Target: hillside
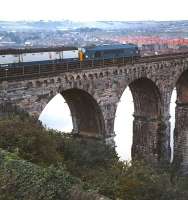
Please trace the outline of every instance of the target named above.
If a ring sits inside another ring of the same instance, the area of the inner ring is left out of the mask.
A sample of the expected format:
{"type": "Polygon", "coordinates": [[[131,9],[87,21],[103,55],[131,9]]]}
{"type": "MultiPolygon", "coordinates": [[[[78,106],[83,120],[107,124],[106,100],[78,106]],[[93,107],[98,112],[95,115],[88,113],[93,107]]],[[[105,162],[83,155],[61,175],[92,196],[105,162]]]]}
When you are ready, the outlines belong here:
{"type": "Polygon", "coordinates": [[[1,119],[0,124],[0,199],[5,200],[23,200],[27,199],[32,200],[62,200],[104,200],[109,198],[113,200],[119,199],[126,200],[165,200],[169,199],[174,200],[188,200],[188,195],[187,188],[188,182],[188,178],[179,176],[175,172],[175,168],[168,166],[164,166],[152,167],[142,161],[136,161],[129,163],[119,161],[115,151],[110,147],[105,145],[104,141],[89,139],[85,139],[81,137],[75,137],[69,134],[65,134],[50,130],[46,130],[36,119],[31,118],[25,114],[19,115],[11,115],[1,119]]]}

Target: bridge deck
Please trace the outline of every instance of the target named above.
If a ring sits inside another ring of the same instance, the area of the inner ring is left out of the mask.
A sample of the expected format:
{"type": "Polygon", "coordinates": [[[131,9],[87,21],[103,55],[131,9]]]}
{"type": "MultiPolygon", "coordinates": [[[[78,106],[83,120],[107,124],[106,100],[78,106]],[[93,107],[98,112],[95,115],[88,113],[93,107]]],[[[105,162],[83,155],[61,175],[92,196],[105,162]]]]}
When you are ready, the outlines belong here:
{"type": "Polygon", "coordinates": [[[56,62],[52,64],[39,64],[33,63],[33,64],[29,66],[24,65],[24,63],[21,63],[13,67],[1,67],[0,70],[0,81],[8,81],[21,80],[33,78],[49,76],[53,76],[62,73],[78,71],[99,68],[117,66],[124,66],[132,64],[147,63],[165,61],[184,58],[188,58],[188,52],[182,52],[184,53],[163,54],[164,55],[151,56],[139,57],[141,58],[128,59],[123,57],[121,58],[112,59],[100,60],[86,60],[81,62],[79,61],[74,61],[68,62],[64,60],[56,62]]]}

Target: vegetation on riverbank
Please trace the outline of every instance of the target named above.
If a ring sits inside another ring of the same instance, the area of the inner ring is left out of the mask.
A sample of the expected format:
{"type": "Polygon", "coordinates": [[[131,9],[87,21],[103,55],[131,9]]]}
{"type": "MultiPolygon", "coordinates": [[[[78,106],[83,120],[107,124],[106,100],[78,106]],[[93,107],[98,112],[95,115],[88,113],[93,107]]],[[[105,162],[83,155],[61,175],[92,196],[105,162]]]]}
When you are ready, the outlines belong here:
{"type": "Polygon", "coordinates": [[[59,200],[63,199],[81,200],[98,199],[101,194],[111,199],[134,200],[165,200],[169,199],[174,200],[188,200],[188,191],[187,193],[188,179],[185,177],[179,177],[174,173],[170,167],[163,169],[154,168],[142,162],[137,161],[130,163],[119,161],[118,157],[114,149],[106,145],[101,141],[81,138],[51,130],[47,130],[36,120],[24,114],[8,116],[0,120],[0,199],[5,200],[21,199],[38,200],[47,199],[59,200]]]}

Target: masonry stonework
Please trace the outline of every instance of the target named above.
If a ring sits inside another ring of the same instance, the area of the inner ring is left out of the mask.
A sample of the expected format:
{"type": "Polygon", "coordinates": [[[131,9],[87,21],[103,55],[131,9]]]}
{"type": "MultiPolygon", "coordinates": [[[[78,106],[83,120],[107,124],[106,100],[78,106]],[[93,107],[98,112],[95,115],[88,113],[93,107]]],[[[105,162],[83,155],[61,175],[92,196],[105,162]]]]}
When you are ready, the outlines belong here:
{"type": "MultiPolygon", "coordinates": [[[[114,123],[117,106],[122,94],[128,86],[132,93],[134,104],[133,139],[132,152],[132,158],[143,158],[149,162],[156,163],[161,161],[170,162],[170,116],[169,109],[172,92],[176,87],[181,88],[179,93],[176,110],[175,147],[175,153],[174,162],[180,162],[178,165],[188,171],[188,85],[186,81],[188,78],[188,58],[178,58],[173,60],[142,63],[137,63],[127,64],[123,66],[113,65],[110,67],[97,68],[64,73],[53,76],[49,76],[41,78],[7,82],[8,81],[1,82],[0,87],[0,102],[2,109],[6,102],[10,102],[31,114],[38,117],[47,104],[56,94],[60,93],[65,99],[70,109],[73,123],[73,133],[95,137],[104,138],[109,143],[113,143],[113,139],[115,135],[114,130],[114,123]]],[[[125,122],[125,131],[126,129],[126,120],[125,122]]]]}

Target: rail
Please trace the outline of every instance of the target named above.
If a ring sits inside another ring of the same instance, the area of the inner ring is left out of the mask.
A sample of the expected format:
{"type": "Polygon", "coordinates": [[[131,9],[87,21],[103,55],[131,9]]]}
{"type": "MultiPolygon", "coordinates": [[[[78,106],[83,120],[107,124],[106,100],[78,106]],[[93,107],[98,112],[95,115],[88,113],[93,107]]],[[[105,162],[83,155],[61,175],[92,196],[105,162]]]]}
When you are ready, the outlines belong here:
{"type": "Polygon", "coordinates": [[[35,78],[58,75],[58,74],[68,72],[73,72],[97,68],[101,68],[115,66],[124,66],[129,64],[133,64],[146,63],[164,61],[182,58],[188,58],[188,52],[183,52],[185,53],[180,53],[166,54],[154,56],[147,56],[133,59],[131,58],[128,59],[124,57],[111,59],[97,60],[86,60],[81,62],[79,61],[74,60],[70,62],[64,60],[56,62],[49,64],[38,64],[34,63],[30,65],[24,65],[24,63],[18,64],[13,67],[1,67],[0,70],[0,81],[7,81],[24,80],[34,78],[35,78]]]}

